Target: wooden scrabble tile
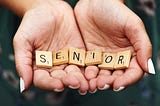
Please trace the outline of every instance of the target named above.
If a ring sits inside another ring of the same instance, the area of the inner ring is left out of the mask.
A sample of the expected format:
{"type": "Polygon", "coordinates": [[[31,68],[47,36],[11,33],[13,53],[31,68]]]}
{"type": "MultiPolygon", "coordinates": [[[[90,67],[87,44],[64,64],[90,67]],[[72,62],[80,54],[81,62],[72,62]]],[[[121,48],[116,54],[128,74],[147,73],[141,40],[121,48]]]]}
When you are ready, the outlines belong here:
{"type": "Polygon", "coordinates": [[[88,67],[90,65],[101,64],[102,62],[102,51],[98,50],[94,50],[96,51],[87,51],[86,56],[85,63],[88,67]]]}
{"type": "Polygon", "coordinates": [[[59,65],[63,64],[68,63],[68,56],[69,58],[68,53],[68,49],[64,50],[60,50],[56,52],[53,52],[53,65],[59,65]]]}
{"type": "Polygon", "coordinates": [[[36,66],[41,67],[49,68],[52,67],[52,52],[48,51],[36,51],[36,66]]]}
{"type": "Polygon", "coordinates": [[[70,48],[69,51],[69,64],[74,64],[80,66],[84,66],[85,64],[85,50],[81,49],[74,48],[70,48]]]}
{"type": "Polygon", "coordinates": [[[114,65],[116,56],[116,54],[112,53],[103,53],[102,59],[103,57],[102,62],[103,63],[98,65],[98,66],[100,69],[113,70],[114,65]]]}
{"type": "Polygon", "coordinates": [[[131,51],[129,50],[125,50],[127,51],[118,52],[116,56],[116,60],[114,65],[114,69],[125,69],[129,67],[130,60],[131,56],[131,51]]]}

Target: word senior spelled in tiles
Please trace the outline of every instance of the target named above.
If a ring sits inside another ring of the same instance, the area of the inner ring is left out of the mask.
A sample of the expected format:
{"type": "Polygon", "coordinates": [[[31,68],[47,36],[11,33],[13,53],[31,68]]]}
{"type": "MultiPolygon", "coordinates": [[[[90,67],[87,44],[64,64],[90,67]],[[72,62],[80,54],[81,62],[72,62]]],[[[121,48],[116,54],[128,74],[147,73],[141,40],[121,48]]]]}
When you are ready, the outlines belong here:
{"type": "Polygon", "coordinates": [[[86,52],[85,50],[81,49],[73,48],[69,48],[71,49],[60,50],[56,52],[42,51],[36,51],[36,65],[40,67],[44,67],[49,68],[55,65],[68,64],[73,64],[79,66],[99,65],[97,66],[101,69],[111,70],[118,69],[125,69],[129,67],[130,60],[131,56],[131,52],[130,50],[122,51],[115,53],[102,53],[102,51],[98,50],[88,51],[86,52]]]}

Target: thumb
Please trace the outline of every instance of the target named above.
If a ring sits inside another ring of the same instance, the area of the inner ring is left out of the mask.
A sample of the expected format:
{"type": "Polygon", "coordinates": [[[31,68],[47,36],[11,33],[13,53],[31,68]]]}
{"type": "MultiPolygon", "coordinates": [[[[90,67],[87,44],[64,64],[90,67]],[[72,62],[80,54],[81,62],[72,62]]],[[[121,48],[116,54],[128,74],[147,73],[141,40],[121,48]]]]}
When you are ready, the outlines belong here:
{"type": "Polygon", "coordinates": [[[155,74],[155,71],[153,63],[151,59],[152,57],[152,45],[146,31],[143,23],[141,19],[137,16],[136,19],[134,16],[134,20],[132,17],[132,21],[127,22],[131,24],[126,25],[126,29],[127,28],[126,30],[125,28],[126,34],[128,37],[136,52],[137,59],[139,64],[144,71],[151,74],[155,74]]]}
{"type": "Polygon", "coordinates": [[[32,68],[32,47],[27,39],[24,38],[24,34],[23,32],[18,30],[15,36],[13,41],[15,56],[15,62],[17,71],[20,77],[20,91],[21,93],[25,90],[29,88],[32,82],[33,71],[32,68]]]}

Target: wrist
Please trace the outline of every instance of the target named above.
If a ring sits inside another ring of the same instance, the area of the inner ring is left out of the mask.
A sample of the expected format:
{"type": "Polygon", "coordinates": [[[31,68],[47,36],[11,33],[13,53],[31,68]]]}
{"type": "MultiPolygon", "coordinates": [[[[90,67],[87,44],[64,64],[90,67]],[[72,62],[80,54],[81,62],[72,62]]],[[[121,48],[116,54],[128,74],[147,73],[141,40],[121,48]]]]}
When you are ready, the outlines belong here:
{"type": "Polygon", "coordinates": [[[7,0],[0,0],[0,5],[5,7],[5,8],[9,9],[19,16],[23,16],[23,15],[25,12],[26,11],[29,9],[35,0],[11,0],[13,1],[7,0]]]}
{"type": "Polygon", "coordinates": [[[125,3],[126,0],[120,0],[120,2],[125,3]]]}
{"type": "MultiPolygon", "coordinates": [[[[34,0],[34,2],[31,4],[31,6],[28,6],[28,8],[25,9],[24,14],[25,14],[25,12],[29,11],[30,10],[35,8],[39,8],[39,7],[54,8],[55,5],[56,5],[56,3],[58,3],[59,1],[63,1],[63,0],[34,0]]],[[[58,4],[57,4],[58,5],[58,4]]]]}
{"type": "Polygon", "coordinates": [[[33,2],[28,5],[25,6],[27,7],[25,7],[23,12],[22,15],[22,16],[27,12],[33,9],[43,7],[45,6],[46,8],[50,8],[54,1],[58,1],[56,0],[32,0],[33,2]]]}
{"type": "Polygon", "coordinates": [[[63,1],[61,0],[11,0],[13,1],[7,0],[0,0],[0,5],[5,7],[9,9],[19,16],[21,17],[28,11],[36,6],[41,5],[45,5],[50,3],[51,6],[53,2],[58,1],[63,1]]]}

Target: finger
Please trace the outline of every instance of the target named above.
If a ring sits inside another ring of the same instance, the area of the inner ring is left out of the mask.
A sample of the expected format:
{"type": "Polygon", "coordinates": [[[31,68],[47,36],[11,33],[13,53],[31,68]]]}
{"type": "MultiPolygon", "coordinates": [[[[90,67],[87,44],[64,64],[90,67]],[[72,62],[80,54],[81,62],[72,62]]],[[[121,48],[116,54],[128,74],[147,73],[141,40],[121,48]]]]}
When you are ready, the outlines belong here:
{"type": "Polygon", "coordinates": [[[24,38],[23,39],[21,35],[20,37],[20,33],[22,35],[24,34],[18,31],[15,36],[14,39],[13,44],[14,44],[15,60],[16,68],[18,73],[20,77],[20,88],[21,92],[22,92],[27,89],[28,89],[32,82],[33,71],[32,68],[32,51],[33,51],[31,46],[29,42],[24,38]]]}
{"type": "Polygon", "coordinates": [[[54,78],[61,80],[67,75],[65,71],[63,70],[55,70],[51,72],[50,71],[50,75],[54,78]]]}
{"type": "Polygon", "coordinates": [[[56,79],[62,80],[64,76],[65,77],[67,74],[64,70],[64,68],[68,65],[64,64],[62,65],[53,66],[51,69],[47,70],[53,78],[58,78],[56,79]]]}
{"type": "Polygon", "coordinates": [[[64,68],[68,65],[66,64],[62,64],[64,65],[58,65],[54,66],[49,70],[47,71],[51,72],[57,70],[61,70],[62,71],[63,70],[64,72],[64,68]]]}
{"type": "Polygon", "coordinates": [[[155,74],[155,70],[151,59],[152,55],[152,46],[149,38],[146,31],[143,23],[141,19],[137,16],[135,16],[128,20],[128,22],[126,26],[126,34],[133,45],[136,52],[138,62],[144,71],[145,71],[151,74],[155,74]]]}
{"type": "Polygon", "coordinates": [[[99,71],[98,67],[96,66],[87,66],[85,70],[85,76],[87,80],[92,80],[90,79],[96,78],[99,71]]]}
{"type": "Polygon", "coordinates": [[[72,65],[70,65],[66,67],[65,70],[67,73],[67,77],[65,79],[64,81],[63,79],[64,83],[65,83],[70,87],[74,89],[80,88],[79,89],[80,93],[83,93],[87,91],[89,87],[88,88],[88,83],[81,71],[80,68],[76,67],[78,66],[72,65]],[[76,84],[78,85],[73,85],[76,84]]]}
{"type": "Polygon", "coordinates": [[[115,79],[123,75],[124,74],[124,70],[115,70],[112,74],[112,75],[115,79]]]}
{"type": "Polygon", "coordinates": [[[67,86],[73,89],[78,89],[80,87],[80,83],[76,76],[73,74],[71,74],[71,72],[75,73],[73,72],[78,72],[79,71],[80,73],[80,70],[76,67],[74,65],[70,65],[68,66],[63,70],[67,73],[66,77],[63,78],[63,83],[67,86]]]}
{"type": "Polygon", "coordinates": [[[99,90],[105,90],[110,88],[110,86],[112,86],[114,79],[115,78],[111,76],[111,71],[107,70],[100,70],[99,74],[97,78],[97,86],[99,90]]]}
{"type": "Polygon", "coordinates": [[[130,85],[134,84],[136,82],[142,78],[144,74],[143,70],[142,70],[136,60],[136,58],[133,58],[131,61],[129,68],[125,70],[124,74],[119,75],[115,80],[113,86],[114,91],[119,91],[129,86],[130,85]]]}
{"type": "Polygon", "coordinates": [[[86,94],[88,89],[89,89],[89,86],[88,81],[87,81],[82,73],[78,73],[80,74],[76,77],[79,79],[80,83],[79,93],[82,95],[85,95],[86,94]]]}
{"type": "Polygon", "coordinates": [[[45,70],[35,70],[34,73],[34,77],[33,81],[35,86],[42,89],[56,91],[63,91],[64,87],[63,82],[58,79],[54,78],[50,76],[49,72],[48,72],[45,70]]]}
{"type": "Polygon", "coordinates": [[[67,87],[74,89],[78,89],[80,87],[80,83],[76,76],[72,74],[68,74],[68,72],[66,76],[62,78],[62,80],[65,86],[69,86],[67,87]]]}
{"type": "Polygon", "coordinates": [[[81,67],[80,69],[80,73],[79,73],[81,76],[82,77],[78,79],[80,80],[82,81],[80,82],[80,86],[81,85],[79,90],[83,93],[82,94],[88,93],[87,92],[88,88],[89,90],[89,85],[87,79],[86,80],[84,73],[85,75],[85,71],[84,67],[81,67]],[[84,80],[82,80],[81,79],[82,79],[84,80]]]}
{"type": "Polygon", "coordinates": [[[95,93],[97,90],[97,78],[93,78],[95,79],[91,79],[89,82],[89,92],[91,93],[95,93]]]}
{"type": "MultiPolygon", "coordinates": [[[[124,74],[124,70],[115,70],[112,74],[113,78],[114,76],[114,81],[116,80],[116,79],[120,77],[124,74]]],[[[113,91],[119,91],[124,89],[126,87],[123,86],[121,87],[120,87],[117,89],[116,89],[113,87],[113,91]]],[[[111,86],[114,86],[114,82],[113,82],[113,85],[111,86]]]]}

